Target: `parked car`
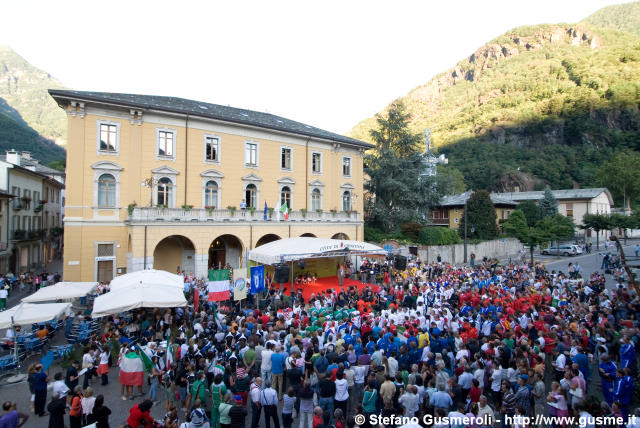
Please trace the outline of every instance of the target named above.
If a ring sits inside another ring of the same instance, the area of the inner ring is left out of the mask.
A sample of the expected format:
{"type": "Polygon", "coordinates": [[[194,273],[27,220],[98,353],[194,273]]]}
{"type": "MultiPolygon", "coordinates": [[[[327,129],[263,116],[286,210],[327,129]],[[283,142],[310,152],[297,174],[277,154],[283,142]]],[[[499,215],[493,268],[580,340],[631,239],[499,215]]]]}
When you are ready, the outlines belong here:
{"type": "Polygon", "coordinates": [[[575,245],[562,245],[558,246],[553,246],[542,250],[542,255],[555,255],[570,256],[574,256],[580,254],[581,250],[575,245]]]}

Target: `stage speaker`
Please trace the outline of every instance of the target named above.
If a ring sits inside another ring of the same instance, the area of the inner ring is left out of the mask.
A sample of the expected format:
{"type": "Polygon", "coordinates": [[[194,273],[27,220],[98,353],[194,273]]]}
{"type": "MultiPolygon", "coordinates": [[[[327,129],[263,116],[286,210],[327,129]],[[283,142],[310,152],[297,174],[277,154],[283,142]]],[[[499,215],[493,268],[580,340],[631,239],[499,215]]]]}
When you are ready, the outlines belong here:
{"type": "Polygon", "coordinates": [[[398,270],[402,270],[402,271],[406,270],[407,264],[407,260],[406,256],[396,255],[394,259],[394,267],[398,270]]]}
{"type": "Polygon", "coordinates": [[[278,264],[273,267],[275,267],[274,280],[273,282],[276,283],[280,284],[287,283],[289,282],[289,278],[290,270],[289,266],[285,264],[278,264]]]}

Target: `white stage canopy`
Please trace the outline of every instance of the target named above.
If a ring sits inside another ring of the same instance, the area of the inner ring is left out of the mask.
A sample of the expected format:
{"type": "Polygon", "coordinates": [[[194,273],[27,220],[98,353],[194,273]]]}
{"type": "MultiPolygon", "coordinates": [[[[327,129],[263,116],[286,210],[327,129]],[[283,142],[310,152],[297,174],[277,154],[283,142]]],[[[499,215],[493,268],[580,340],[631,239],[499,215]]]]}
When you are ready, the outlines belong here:
{"type": "Polygon", "coordinates": [[[187,305],[183,290],[170,285],[157,285],[141,283],[133,284],[130,287],[113,290],[105,294],[98,296],[94,301],[92,317],[96,318],[119,313],[139,308],[164,308],[183,307],[187,305]]]}
{"type": "Polygon", "coordinates": [[[336,257],[350,255],[357,255],[361,256],[374,255],[385,255],[387,251],[375,245],[359,241],[330,239],[307,237],[298,237],[278,240],[260,246],[249,252],[249,260],[268,265],[311,258],[336,257]]]}
{"type": "Polygon", "coordinates": [[[54,285],[41,288],[35,293],[22,299],[22,302],[26,302],[31,303],[72,299],[86,296],[91,293],[97,288],[98,284],[97,282],[60,282],[54,285]]]}
{"type": "Polygon", "coordinates": [[[180,290],[184,290],[184,277],[164,271],[160,270],[147,269],[133,272],[118,276],[111,281],[109,286],[111,291],[114,291],[122,289],[127,289],[140,284],[154,286],[158,285],[165,286],[174,287],[180,290]]]}
{"type": "Polygon", "coordinates": [[[49,321],[61,317],[66,314],[72,315],[71,307],[71,303],[51,303],[43,304],[21,303],[0,313],[0,329],[11,328],[12,324],[17,325],[25,326],[37,323],[49,321]]]}

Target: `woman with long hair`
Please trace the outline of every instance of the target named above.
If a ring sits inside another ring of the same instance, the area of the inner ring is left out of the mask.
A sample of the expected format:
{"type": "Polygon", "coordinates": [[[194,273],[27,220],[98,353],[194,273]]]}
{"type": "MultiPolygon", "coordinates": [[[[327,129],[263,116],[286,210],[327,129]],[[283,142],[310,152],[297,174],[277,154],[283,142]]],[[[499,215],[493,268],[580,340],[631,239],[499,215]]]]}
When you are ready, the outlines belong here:
{"type": "Polygon", "coordinates": [[[36,363],[34,363],[29,366],[27,371],[28,377],[28,385],[30,393],[30,412],[34,412],[35,391],[34,384],[34,375],[36,372],[36,363]]]}
{"type": "Polygon", "coordinates": [[[111,410],[106,406],[104,406],[104,395],[98,395],[95,400],[92,412],[87,418],[89,424],[96,423],[96,428],[109,428],[109,415],[111,414],[111,410]]]}
{"type": "Polygon", "coordinates": [[[77,385],[74,389],[71,396],[71,402],[69,412],[69,424],[70,428],[81,428],[82,424],[82,405],[83,391],[81,386],[77,385]]]}

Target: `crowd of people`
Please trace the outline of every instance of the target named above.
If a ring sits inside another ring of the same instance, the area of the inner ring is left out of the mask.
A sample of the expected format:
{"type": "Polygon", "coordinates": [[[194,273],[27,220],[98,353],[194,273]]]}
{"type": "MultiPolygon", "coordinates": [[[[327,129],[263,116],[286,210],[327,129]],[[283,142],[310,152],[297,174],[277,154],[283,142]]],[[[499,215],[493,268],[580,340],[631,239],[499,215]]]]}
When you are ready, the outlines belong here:
{"type": "Polygon", "coordinates": [[[415,259],[402,271],[394,269],[392,260],[376,263],[382,275],[380,281],[355,288],[328,290],[305,299],[300,291],[287,296],[274,284],[259,308],[252,296],[240,304],[201,301],[196,309],[193,304],[194,291],[204,295],[206,282],[185,274],[185,288],[191,304],[185,308],[144,310],[106,318],[85,349],[82,360],[75,361],[65,374],[56,372],[50,402],[45,404],[47,376],[37,364],[29,369],[34,413],[42,415],[49,411],[50,427],[63,427],[66,410],[71,428],[96,421],[98,428],[108,427],[110,410],[103,395],[94,396],[93,383],[109,384],[110,367],[120,367],[121,400],[144,399],[132,406],[128,418],[112,422],[135,428],[146,422],[177,428],[222,428],[241,425],[276,427],[291,428],[297,419],[299,428],[370,426],[371,415],[418,417],[425,415],[479,417],[478,422],[459,426],[492,426],[515,416],[618,416],[627,421],[632,409],[637,371],[635,348],[639,336],[636,315],[640,310],[640,297],[620,279],[614,289],[607,289],[603,272],[583,277],[580,268],[570,265],[567,273],[546,270],[543,265],[510,264],[501,266],[495,261],[476,262],[473,266],[454,266],[445,262],[423,263],[415,259]],[[130,352],[148,355],[147,383],[122,381],[123,364],[130,352]],[[165,417],[153,420],[150,410],[156,405],[164,406],[165,417]],[[356,420],[355,415],[366,415],[364,422],[356,420]]]}

